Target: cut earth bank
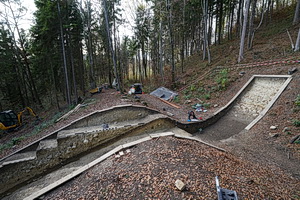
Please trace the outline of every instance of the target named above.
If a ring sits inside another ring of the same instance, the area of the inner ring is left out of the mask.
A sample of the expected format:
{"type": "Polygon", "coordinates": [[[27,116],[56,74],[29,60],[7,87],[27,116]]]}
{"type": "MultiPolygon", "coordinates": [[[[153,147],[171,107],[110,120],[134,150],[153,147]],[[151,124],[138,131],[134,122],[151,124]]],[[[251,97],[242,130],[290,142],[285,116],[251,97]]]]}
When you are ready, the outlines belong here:
{"type": "MultiPolygon", "coordinates": [[[[257,148],[258,147],[264,146],[264,151],[272,151],[276,150],[276,152],[281,152],[283,149],[277,148],[277,144],[274,149],[274,144],[264,144],[267,143],[278,143],[282,137],[276,138],[269,138],[269,134],[265,134],[263,138],[256,138],[258,136],[254,131],[254,134],[249,136],[249,134],[244,134],[248,136],[240,141],[235,141],[231,144],[227,142],[217,140],[211,142],[216,142],[219,146],[223,146],[227,149],[232,150],[233,153],[238,153],[235,151],[239,150],[238,155],[244,156],[248,159],[252,159],[256,162],[267,164],[266,163],[274,165],[274,163],[277,164],[277,162],[283,162],[288,161],[288,163],[295,161],[299,164],[297,157],[297,152],[292,152],[293,149],[284,149],[284,150],[282,159],[277,160],[272,157],[278,154],[270,152],[271,154],[267,154],[263,155],[254,153],[261,153],[257,148]],[[292,156],[286,156],[290,151],[292,156]],[[235,148],[236,143],[238,143],[237,146],[241,149],[235,148]],[[249,145],[241,144],[243,142],[249,145]],[[255,144],[248,144],[253,142],[255,144]],[[261,142],[260,139],[264,139],[261,142]]],[[[152,106],[151,105],[152,101],[157,101],[154,99],[152,100],[151,97],[145,95],[141,98],[146,101],[148,100],[148,105],[152,106]]],[[[170,108],[166,105],[163,105],[160,101],[160,103],[169,113],[172,108],[170,108]]],[[[286,170],[293,174],[293,167],[291,168],[287,167],[286,170]]],[[[178,115],[176,116],[176,111],[174,113],[175,117],[180,117],[186,116],[186,112],[180,116],[178,115]]],[[[293,89],[290,85],[285,93],[293,89]]],[[[290,108],[292,103],[284,104],[288,106],[287,110],[290,108]]],[[[281,124],[277,124],[279,129],[282,129],[281,124]]],[[[265,131],[269,131],[269,127],[266,127],[265,131]]],[[[242,137],[244,135],[240,133],[238,137],[242,137]]],[[[258,124],[262,123],[265,120],[261,120],[258,124]]],[[[295,82],[299,81],[299,76],[298,78],[295,82]]],[[[251,131],[259,125],[256,125],[251,131]]],[[[271,126],[269,122],[267,126],[271,126]]],[[[275,109],[277,105],[277,101],[275,107],[275,109]]],[[[222,103],[218,104],[222,106],[222,103]]],[[[285,112],[282,109],[281,112],[285,112]]],[[[280,143],[279,146],[283,146],[280,143]]],[[[292,82],[291,84],[293,84],[293,80],[292,82]]],[[[268,117],[268,113],[267,115],[266,117],[268,117]]],[[[234,140],[230,140],[231,142],[234,140]]],[[[281,167],[279,163],[280,168],[281,167]]],[[[280,101],[281,97],[279,100],[280,101]]]]}
{"type": "MultiPolygon", "coordinates": [[[[136,147],[137,151],[129,150],[129,154],[122,158],[117,157],[110,159],[83,174],[75,180],[69,183],[45,196],[45,199],[51,199],[59,196],[67,199],[71,197],[80,198],[128,199],[160,198],[167,199],[200,199],[215,198],[214,187],[212,179],[215,175],[220,175],[226,183],[225,187],[233,188],[234,190],[239,191],[239,197],[243,199],[250,198],[256,198],[260,199],[271,198],[298,198],[299,193],[298,189],[300,181],[286,175],[278,168],[272,165],[267,168],[257,163],[252,163],[236,159],[233,155],[222,152],[217,153],[207,147],[201,150],[199,143],[195,148],[189,141],[174,141],[176,139],[161,139],[161,143],[153,145],[151,140],[150,146],[156,146],[150,149],[141,144],[146,152],[142,154],[149,159],[146,161],[138,159],[140,148],[136,147]],[[173,183],[177,179],[182,179],[187,185],[187,190],[181,193],[177,191],[173,183]],[[73,188],[77,188],[88,192],[73,192],[73,188]],[[212,154],[206,155],[205,150],[212,154]],[[156,153],[149,155],[148,151],[156,153]],[[255,170],[267,170],[263,172],[255,170]],[[292,190],[286,190],[287,186],[292,190]],[[110,161],[110,164],[103,164],[110,161]],[[161,150],[161,146],[166,148],[161,150]],[[204,158],[209,160],[200,160],[204,158]],[[185,144],[180,146],[182,142],[185,144]],[[98,180],[96,184],[94,180],[98,180]]],[[[248,141],[247,131],[242,131],[253,119],[259,115],[276,94],[285,80],[275,78],[267,79],[257,79],[238,101],[230,112],[214,125],[204,130],[204,132],[195,135],[216,145],[227,147],[232,146],[236,143],[237,138],[246,142],[248,141]]],[[[298,163],[288,162],[294,171],[294,175],[298,177],[297,171],[298,163]]],[[[270,147],[265,148],[272,151],[270,147]]]]}

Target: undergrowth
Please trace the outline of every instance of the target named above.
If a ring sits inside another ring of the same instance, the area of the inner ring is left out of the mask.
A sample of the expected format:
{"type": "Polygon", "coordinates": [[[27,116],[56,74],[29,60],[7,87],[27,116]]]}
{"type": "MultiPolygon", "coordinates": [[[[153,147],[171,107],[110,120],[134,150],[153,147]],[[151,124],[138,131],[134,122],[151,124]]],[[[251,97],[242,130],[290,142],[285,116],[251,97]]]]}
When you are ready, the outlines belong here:
{"type": "Polygon", "coordinates": [[[299,107],[300,107],[300,94],[298,94],[297,98],[295,100],[295,105],[299,107]]]}
{"type": "Polygon", "coordinates": [[[294,121],[293,119],[293,125],[296,127],[300,127],[300,120],[295,119],[294,121]]]}
{"type": "Polygon", "coordinates": [[[228,70],[229,69],[224,69],[220,71],[216,79],[217,85],[218,83],[218,88],[221,90],[225,90],[227,87],[229,83],[228,70]]]}

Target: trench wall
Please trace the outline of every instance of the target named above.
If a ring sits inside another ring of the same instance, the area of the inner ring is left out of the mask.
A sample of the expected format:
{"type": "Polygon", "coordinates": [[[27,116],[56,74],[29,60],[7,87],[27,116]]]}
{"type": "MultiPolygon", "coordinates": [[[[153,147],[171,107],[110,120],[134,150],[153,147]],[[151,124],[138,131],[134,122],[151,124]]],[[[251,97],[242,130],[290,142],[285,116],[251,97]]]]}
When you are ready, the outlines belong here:
{"type": "Polygon", "coordinates": [[[13,155],[12,156],[19,154],[20,156],[35,152],[35,158],[22,161],[12,161],[11,157],[7,157],[1,160],[0,173],[0,195],[24,182],[44,173],[64,163],[79,155],[89,151],[95,148],[127,135],[155,131],[153,130],[168,129],[174,127],[173,123],[163,118],[153,120],[147,123],[143,123],[134,125],[127,125],[122,127],[114,128],[92,132],[82,132],[71,134],[64,136],[59,132],[67,132],[77,128],[93,126],[100,126],[105,123],[124,122],[136,119],[142,119],[149,115],[158,113],[157,111],[148,109],[146,107],[119,106],[101,111],[97,111],[75,121],[63,128],[58,130],[21,150],[13,155]]]}
{"type": "MultiPolygon", "coordinates": [[[[198,132],[200,128],[205,128],[215,123],[228,112],[243,95],[253,86],[255,78],[260,78],[254,75],[232,99],[229,103],[216,112],[214,114],[211,118],[198,122],[180,122],[166,116],[146,123],[133,126],[125,126],[117,129],[113,129],[88,133],[75,134],[67,137],[58,137],[58,133],[61,131],[65,131],[77,128],[93,126],[100,126],[106,123],[110,124],[116,122],[124,122],[137,119],[141,119],[149,115],[160,113],[158,111],[141,106],[126,105],[113,107],[113,108],[95,112],[81,118],[43,138],[40,140],[24,148],[16,153],[24,153],[32,151],[36,151],[36,158],[32,160],[17,163],[13,163],[0,167],[0,194],[1,194],[15,187],[20,183],[22,183],[58,166],[79,155],[92,149],[113,141],[121,137],[142,133],[150,133],[156,130],[170,129],[176,126],[190,133],[194,133],[198,132]],[[56,140],[56,144],[49,147],[42,145],[44,141],[48,141],[51,140],[56,140]]],[[[285,81],[283,85],[276,95],[278,97],[287,85],[288,81],[285,81]]],[[[286,80],[291,79],[291,76],[281,76],[276,78],[286,80]]],[[[7,158],[0,160],[0,164],[7,158]]],[[[267,105],[270,107],[272,102],[267,105]]]]}
{"type": "Polygon", "coordinates": [[[106,109],[101,111],[101,112],[97,111],[86,116],[74,122],[64,129],[72,129],[76,128],[83,127],[95,126],[105,124],[111,124],[115,122],[120,122],[133,120],[146,117],[148,115],[160,113],[158,111],[150,109],[145,108],[147,107],[139,106],[117,106],[110,109],[106,109]]]}

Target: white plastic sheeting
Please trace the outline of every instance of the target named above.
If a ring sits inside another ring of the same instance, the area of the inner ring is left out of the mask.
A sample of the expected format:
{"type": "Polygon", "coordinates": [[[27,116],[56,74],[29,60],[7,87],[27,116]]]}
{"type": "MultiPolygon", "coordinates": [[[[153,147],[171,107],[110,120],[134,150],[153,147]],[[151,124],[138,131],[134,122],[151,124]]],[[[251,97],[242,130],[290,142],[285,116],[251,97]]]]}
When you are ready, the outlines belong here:
{"type": "Polygon", "coordinates": [[[158,88],[152,92],[151,91],[150,95],[155,96],[159,98],[161,98],[165,100],[168,100],[177,96],[179,94],[164,87],[159,87],[161,88],[158,88]]]}

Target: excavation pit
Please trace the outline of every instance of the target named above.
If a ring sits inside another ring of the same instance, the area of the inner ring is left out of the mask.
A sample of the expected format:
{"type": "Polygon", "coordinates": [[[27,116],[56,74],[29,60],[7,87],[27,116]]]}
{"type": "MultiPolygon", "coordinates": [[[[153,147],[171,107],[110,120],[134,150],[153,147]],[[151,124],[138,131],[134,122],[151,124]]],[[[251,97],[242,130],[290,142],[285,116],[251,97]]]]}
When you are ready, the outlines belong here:
{"type": "MultiPolygon", "coordinates": [[[[38,145],[34,144],[23,149],[19,153],[31,152],[35,148],[37,151],[37,156],[32,161],[17,163],[18,160],[8,163],[3,162],[1,167],[7,169],[6,174],[2,169],[3,175],[11,181],[20,177],[21,173],[14,177],[15,171],[21,172],[27,169],[23,177],[25,181],[39,174],[44,170],[52,168],[63,159],[68,159],[89,150],[90,145],[96,147],[99,143],[106,142],[110,140],[115,141],[127,131],[130,135],[143,132],[144,133],[151,132],[155,130],[169,130],[176,126],[189,132],[193,133],[200,128],[209,127],[204,130],[204,137],[206,132],[217,132],[213,134],[213,140],[221,140],[226,139],[238,133],[244,129],[248,130],[263,117],[283,91],[291,80],[292,76],[271,76],[257,75],[252,77],[227,105],[222,108],[207,120],[195,123],[189,123],[179,122],[162,115],[157,111],[148,108],[129,105],[119,106],[113,108],[95,112],[78,120],[46,137],[39,141],[38,145]],[[98,125],[96,133],[92,132],[85,135],[85,128],[98,125]],[[109,130],[103,131],[101,125],[112,121],[113,123],[109,130]],[[45,169],[38,168],[40,162],[45,169]],[[56,143],[52,143],[54,139],[58,139],[56,143]],[[65,147],[68,147],[67,152],[65,147]],[[59,152],[59,157],[56,156],[59,152]]],[[[9,187],[8,180],[3,182],[9,187]]],[[[2,190],[9,189],[3,187],[2,190]]]]}
{"type": "Polygon", "coordinates": [[[215,113],[216,116],[219,113],[225,113],[224,116],[219,119],[218,122],[209,127],[205,129],[199,137],[204,140],[209,141],[214,141],[223,140],[228,138],[239,133],[244,130],[248,130],[252,128],[267,112],[272,106],[290,82],[292,77],[288,75],[255,75],[250,79],[228,104],[215,113]]]}

